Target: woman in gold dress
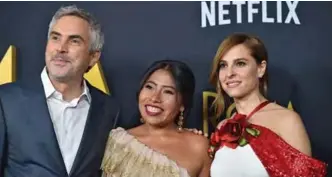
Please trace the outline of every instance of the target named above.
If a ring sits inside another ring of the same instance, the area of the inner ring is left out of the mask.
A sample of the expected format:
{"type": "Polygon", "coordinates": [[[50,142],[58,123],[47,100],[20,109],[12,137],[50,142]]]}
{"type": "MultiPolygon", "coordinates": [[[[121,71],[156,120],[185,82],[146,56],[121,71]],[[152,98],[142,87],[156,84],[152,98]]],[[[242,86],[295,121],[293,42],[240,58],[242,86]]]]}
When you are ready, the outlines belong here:
{"type": "Polygon", "coordinates": [[[208,177],[211,160],[208,155],[208,140],[203,136],[197,135],[182,128],[183,122],[187,117],[192,105],[195,86],[195,78],[190,68],[185,64],[181,62],[172,60],[162,60],[154,63],[150,66],[143,77],[138,94],[138,105],[141,117],[141,121],[143,124],[137,127],[127,130],[120,127],[111,131],[106,148],[102,165],[103,177],[208,177]]]}

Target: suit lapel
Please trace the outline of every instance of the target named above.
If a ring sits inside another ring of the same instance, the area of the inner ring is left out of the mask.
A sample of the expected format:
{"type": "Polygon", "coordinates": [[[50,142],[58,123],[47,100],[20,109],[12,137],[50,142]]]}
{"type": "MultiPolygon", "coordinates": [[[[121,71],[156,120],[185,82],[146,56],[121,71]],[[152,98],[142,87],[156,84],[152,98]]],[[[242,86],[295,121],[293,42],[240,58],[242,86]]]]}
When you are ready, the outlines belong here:
{"type": "Polygon", "coordinates": [[[57,140],[53,125],[49,112],[43,88],[41,83],[37,88],[36,92],[32,92],[32,94],[26,96],[22,103],[23,110],[25,115],[29,116],[29,125],[32,127],[28,127],[35,132],[33,141],[41,142],[44,147],[46,153],[47,160],[54,168],[56,172],[62,175],[67,174],[64,163],[59,146],[57,140]]]}
{"type": "Polygon", "coordinates": [[[88,168],[85,164],[85,162],[88,162],[88,153],[94,151],[93,145],[97,142],[99,137],[97,136],[98,128],[103,122],[103,116],[104,112],[103,110],[104,104],[104,100],[97,91],[91,87],[90,88],[91,97],[92,99],[87,120],[84,130],[82,140],[79,147],[72,169],[69,176],[76,176],[75,173],[79,171],[83,168],[88,168]]]}

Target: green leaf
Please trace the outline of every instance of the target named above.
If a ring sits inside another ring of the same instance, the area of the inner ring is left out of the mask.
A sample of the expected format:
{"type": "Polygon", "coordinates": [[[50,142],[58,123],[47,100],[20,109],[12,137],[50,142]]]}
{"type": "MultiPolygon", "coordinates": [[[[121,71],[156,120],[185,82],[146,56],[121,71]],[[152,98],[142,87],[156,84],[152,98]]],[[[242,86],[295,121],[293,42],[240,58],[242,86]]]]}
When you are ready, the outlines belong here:
{"type": "Polygon", "coordinates": [[[246,131],[251,135],[255,137],[257,137],[260,133],[260,131],[256,129],[252,128],[246,128],[246,131]]]}
{"type": "Polygon", "coordinates": [[[256,138],[259,134],[260,136],[260,131],[258,129],[254,129],[256,132],[256,138]]]}
{"type": "Polygon", "coordinates": [[[247,140],[243,137],[241,137],[239,141],[239,145],[242,147],[246,145],[247,144],[248,144],[247,140]]]}
{"type": "Polygon", "coordinates": [[[254,129],[248,128],[246,128],[246,130],[250,135],[255,136],[255,132],[256,133],[254,129]]]}

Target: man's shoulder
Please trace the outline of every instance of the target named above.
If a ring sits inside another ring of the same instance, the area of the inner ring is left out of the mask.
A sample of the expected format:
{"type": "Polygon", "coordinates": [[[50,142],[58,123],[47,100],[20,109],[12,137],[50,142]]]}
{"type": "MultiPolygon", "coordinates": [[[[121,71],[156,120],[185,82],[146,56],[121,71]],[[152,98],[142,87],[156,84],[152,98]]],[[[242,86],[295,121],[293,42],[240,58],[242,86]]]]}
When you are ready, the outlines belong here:
{"type": "Polygon", "coordinates": [[[2,94],[6,94],[10,93],[15,92],[22,89],[22,83],[20,81],[16,81],[16,82],[7,83],[0,85],[0,95],[2,94]]]}
{"type": "Polygon", "coordinates": [[[15,99],[15,97],[19,97],[23,95],[29,95],[33,93],[38,93],[38,91],[33,91],[37,89],[33,89],[34,87],[23,83],[23,82],[19,80],[11,83],[8,83],[0,85],[0,96],[1,98],[5,98],[7,97],[11,99],[15,99]]]}
{"type": "Polygon", "coordinates": [[[104,99],[113,99],[113,96],[110,95],[105,93],[99,89],[91,85],[88,86],[89,90],[89,91],[92,97],[98,97],[104,99]]]}
{"type": "Polygon", "coordinates": [[[118,107],[119,105],[117,104],[119,104],[114,96],[110,94],[107,94],[97,88],[93,86],[89,85],[89,88],[92,99],[100,99],[105,100],[103,101],[107,103],[105,104],[113,104],[111,105],[118,107]]]}

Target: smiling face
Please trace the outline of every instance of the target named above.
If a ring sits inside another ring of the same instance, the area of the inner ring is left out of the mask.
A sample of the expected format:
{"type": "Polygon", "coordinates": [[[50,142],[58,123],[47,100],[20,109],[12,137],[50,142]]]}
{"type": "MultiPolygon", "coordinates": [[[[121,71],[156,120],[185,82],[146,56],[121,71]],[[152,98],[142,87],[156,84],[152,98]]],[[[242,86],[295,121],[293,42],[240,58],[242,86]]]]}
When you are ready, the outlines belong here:
{"type": "Polygon", "coordinates": [[[161,127],[166,126],[170,124],[173,124],[176,118],[180,111],[183,111],[184,108],[181,102],[181,97],[179,92],[177,91],[174,80],[171,74],[167,70],[163,69],[158,69],[150,75],[151,76],[147,79],[140,92],[138,100],[139,102],[139,109],[142,117],[146,123],[155,126],[161,127]]]}
{"type": "Polygon", "coordinates": [[[89,25],[87,21],[81,18],[74,16],[64,16],[58,19],[51,29],[49,38],[47,43],[45,55],[46,59],[46,64],[47,68],[50,78],[60,81],[68,80],[74,78],[79,78],[81,79],[83,75],[87,70],[89,66],[93,66],[99,59],[100,53],[98,52],[91,53],[89,50],[90,42],[90,29],[89,25]]]}
{"type": "Polygon", "coordinates": [[[219,81],[221,85],[223,90],[231,97],[236,98],[242,98],[254,92],[259,93],[259,80],[264,74],[266,66],[266,62],[264,60],[261,64],[257,64],[256,60],[252,57],[251,52],[245,45],[240,44],[233,47],[228,51],[225,54],[220,60],[219,65],[219,81]]]}

